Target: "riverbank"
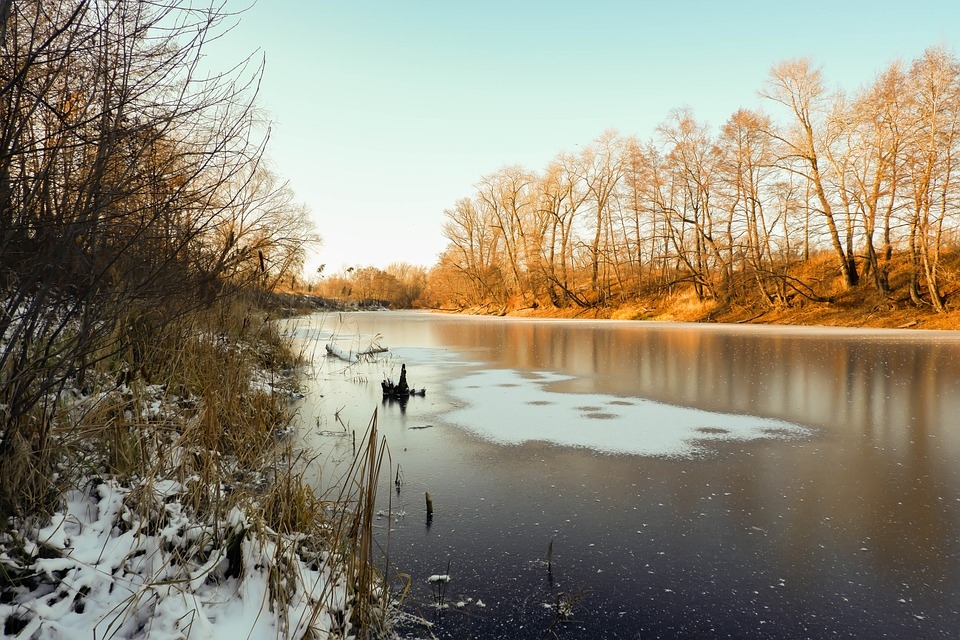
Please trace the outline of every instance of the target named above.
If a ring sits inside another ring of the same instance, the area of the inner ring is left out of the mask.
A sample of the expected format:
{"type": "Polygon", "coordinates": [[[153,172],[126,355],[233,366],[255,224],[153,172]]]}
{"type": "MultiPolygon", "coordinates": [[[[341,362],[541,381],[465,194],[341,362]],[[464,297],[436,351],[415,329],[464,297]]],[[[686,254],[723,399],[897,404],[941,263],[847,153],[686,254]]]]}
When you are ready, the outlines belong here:
{"type": "Polygon", "coordinates": [[[131,349],[111,349],[80,377],[67,374],[33,415],[49,420],[42,450],[32,449],[21,432],[8,430],[0,445],[8,449],[1,470],[4,517],[0,522],[0,627],[4,635],[26,638],[54,637],[167,638],[171,637],[340,638],[363,632],[383,632],[390,624],[393,604],[373,563],[373,490],[365,459],[379,451],[374,423],[365,437],[358,437],[358,454],[348,486],[334,488],[335,495],[320,495],[305,483],[295,436],[300,358],[267,313],[240,296],[203,309],[161,318],[140,318],[141,323],[158,320],[131,349]]]}
{"type": "Polygon", "coordinates": [[[789,325],[938,330],[960,330],[960,310],[949,308],[946,313],[936,313],[930,307],[918,308],[907,301],[884,297],[871,290],[861,288],[836,295],[831,303],[805,300],[786,308],[736,304],[719,305],[716,301],[700,301],[689,291],[670,296],[636,300],[616,306],[583,308],[572,305],[565,308],[550,307],[541,305],[511,308],[490,305],[468,308],[455,312],[479,315],[503,315],[517,317],[607,319],[674,322],[789,325]]]}

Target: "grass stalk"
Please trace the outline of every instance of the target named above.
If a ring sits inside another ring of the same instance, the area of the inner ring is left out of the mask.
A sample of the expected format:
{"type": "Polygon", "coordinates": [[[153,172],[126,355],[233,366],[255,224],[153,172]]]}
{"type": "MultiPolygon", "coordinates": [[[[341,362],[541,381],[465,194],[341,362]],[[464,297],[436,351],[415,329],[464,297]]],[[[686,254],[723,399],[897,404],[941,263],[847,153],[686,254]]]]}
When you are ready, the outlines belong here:
{"type": "MultiPolygon", "coordinates": [[[[203,533],[173,549],[179,566],[196,561],[213,572],[219,556],[227,560],[219,570],[227,577],[241,575],[254,567],[244,567],[244,541],[260,540],[269,556],[269,608],[280,615],[286,633],[298,629],[340,629],[333,634],[373,637],[385,635],[390,623],[391,595],[376,561],[379,556],[374,535],[377,487],[384,463],[390,459],[385,440],[378,433],[375,413],[339,493],[334,500],[321,499],[305,481],[301,470],[310,465],[295,455],[290,441],[279,436],[292,421],[291,405],[280,384],[297,361],[291,345],[270,321],[241,298],[220,301],[213,308],[165,320],[157,314],[117,322],[130,349],[111,349],[89,369],[81,387],[62,395],[59,409],[53,416],[50,443],[41,453],[58,472],[55,478],[42,473],[31,481],[30,468],[3,467],[2,474],[18,474],[18,511],[25,513],[50,513],[64,490],[115,481],[128,488],[123,505],[142,535],[162,530],[168,520],[166,505],[176,499],[196,522],[208,524],[203,533]],[[314,604],[309,621],[285,619],[293,584],[310,595],[314,604]],[[321,585],[302,585],[295,559],[322,565],[330,579],[321,585]],[[345,585],[348,596],[343,608],[331,607],[336,590],[345,585]],[[232,525],[231,512],[244,514],[240,522],[232,525]],[[26,479],[37,485],[31,492],[24,489],[26,479]],[[48,506],[36,510],[31,501],[48,506]]],[[[33,443],[11,440],[5,446],[31,448],[33,443]]],[[[169,562],[163,566],[164,575],[176,571],[169,562]]],[[[123,607],[137,607],[135,596],[123,607]]],[[[184,579],[179,587],[187,589],[191,579],[184,579]]],[[[22,554],[26,570],[31,559],[22,554]]],[[[118,519],[118,527],[132,526],[118,519]]]]}

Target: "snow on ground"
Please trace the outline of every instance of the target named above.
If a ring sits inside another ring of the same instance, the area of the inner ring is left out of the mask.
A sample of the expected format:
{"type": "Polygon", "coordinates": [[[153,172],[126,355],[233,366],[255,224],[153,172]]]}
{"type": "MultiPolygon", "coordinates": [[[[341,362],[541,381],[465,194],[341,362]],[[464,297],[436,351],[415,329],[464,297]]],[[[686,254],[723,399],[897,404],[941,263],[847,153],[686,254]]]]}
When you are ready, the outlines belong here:
{"type": "Polygon", "coordinates": [[[29,530],[19,544],[30,561],[25,577],[10,555],[16,547],[9,534],[4,534],[0,564],[8,576],[23,576],[20,586],[9,588],[0,607],[0,623],[6,635],[18,638],[113,638],[119,640],[130,638],[226,638],[271,639],[303,636],[311,626],[321,639],[329,632],[330,616],[325,604],[343,602],[344,589],[332,581],[321,560],[311,566],[295,556],[284,586],[287,604],[276,611],[270,608],[269,584],[277,578],[274,556],[278,539],[255,536],[243,514],[234,509],[220,525],[237,544],[238,556],[210,544],[212,528],[192,521],[176,498],[183,487],[173,482],[158,483],[151,491],[160,511],[145,519],[131,505],[134,492],[109,480],[66,495],[65,505],[45,527],[29,530]]]}
{"type": "Polygon", "coordinates": [[[542,441],[561,445],[588,448],[603,452],[669,457],[689,457],[704,454],[707,441],[797,438],[809,435],[809,429],[792,423],[746,415],[724,414],[664,404],[650,400],[607,395],[550,392],[547,388],[548,384],[568,379],[558,374],[547,372],[523,375],[515,370],[490,369],[452,378],[450,392],[461,406],[448,414],[447,419],[487,439],[504,444],[518,444],[530,441],[542,441]]]}
{"type": "MultiPolygon", "coordinates": [[[[26,639],[114,639],[225,638],[264,639],[343,636],[345,630],[331,627],[350,618],[344,614],[346,590],[341,581],[333,579],[326,558],[298,546],[298,540],[256,526],[236,507],[217,523],[197,521],[180,500],[195,478],[180,482],[159,479],[139,486],[124,486],[115,481],[90,478],[82,490],[69,491],[47,525],[14,521],[0,536],[0,629],[3,636],[26,639]],[[282,607],[271,596],[271,584],[283,591],[282,607]]],[[[88,394],[70,385],[57,397],[68,422],[100,406],[123,407],[125,420],[184,422],[200,399],[176,397],[162,385],[111,385],[105,379],[105,389],[88,394]]],[[[250,383],[250,390],[296,397],[292,379],[255,370],[250,383]]]]}

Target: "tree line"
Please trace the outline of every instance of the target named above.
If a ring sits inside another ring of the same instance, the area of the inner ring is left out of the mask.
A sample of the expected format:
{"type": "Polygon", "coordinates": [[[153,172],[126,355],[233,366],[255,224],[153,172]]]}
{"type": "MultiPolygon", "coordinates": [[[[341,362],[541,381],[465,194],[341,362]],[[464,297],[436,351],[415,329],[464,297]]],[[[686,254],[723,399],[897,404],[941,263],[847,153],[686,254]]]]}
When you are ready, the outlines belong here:
{"type": "Polygon", "coordinates": [[[424,304],[421,298],[427,286],[427,270],[423,267],[401,262],[389,264],[385,269],[368,266],[349,267],[338,273],[324,273],[326,265],[322,265],[318,270],[317,277],[306,283],[308,292],[324,298],[335,306],[342,307],[372,307],[411,308],[424,304]]]}
{"type": "Polygon", "coordinates": [[[774,64],[760,92],[779,118],[759,110],[739,109],[716,131],[698,120],[690,108],[674,109],[647,141],[609,131],[575,153],[560,153],[541,171],[511,165],[479,180],[475,192],[444,212],[443,234],[449,242],[430,278],[428,297],[436,304],[451,303],[463,308],[486,303],[504,305],[605,306],[688,287],[698,299],[786,307],[798,299],[830,300],[838,290],[867,286],[888,297],[902,283],[910,303],[943,312],[956,271],[950,261],[957,239],[960,176],[955,169],[960,133],[960,66],[954,52],[934,46],[910,63],[893,62],[869,84],[854,92],[829,90],[821,67],[803,57],[774,64]],[[815,278],[795,267],[822,254],[829,255],[830,273],[815,278]]]}

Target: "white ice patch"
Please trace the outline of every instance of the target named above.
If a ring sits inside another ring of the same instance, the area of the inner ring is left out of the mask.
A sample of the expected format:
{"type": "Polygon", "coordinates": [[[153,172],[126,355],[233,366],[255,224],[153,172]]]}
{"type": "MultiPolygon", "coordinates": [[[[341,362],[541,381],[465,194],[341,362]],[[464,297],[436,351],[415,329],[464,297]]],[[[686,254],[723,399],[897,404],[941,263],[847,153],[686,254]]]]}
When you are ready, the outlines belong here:
{"type": "Polygon", "coordinates": [[[450,393],[462,406],[451,411],[446,417],[452,422],[488,440],[503,444],[519,444],[532,441],[542,441],[559,445],[592,449],[600,452],[665,457],[692,457],[706,453],[706,441],[741,441],[795,438],[809,435],[809,430],[799,425],[778,420],[745,415],[725,414],[664,404],[649,400],[600,394],[582,394],[553,392],[546,389],[547,384],[568,379],[553,373],[521,374],[517,371],[493,369],[472,373],[450,381],[450,393]]]}

